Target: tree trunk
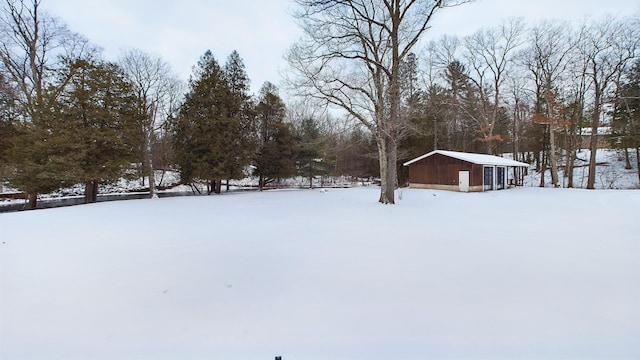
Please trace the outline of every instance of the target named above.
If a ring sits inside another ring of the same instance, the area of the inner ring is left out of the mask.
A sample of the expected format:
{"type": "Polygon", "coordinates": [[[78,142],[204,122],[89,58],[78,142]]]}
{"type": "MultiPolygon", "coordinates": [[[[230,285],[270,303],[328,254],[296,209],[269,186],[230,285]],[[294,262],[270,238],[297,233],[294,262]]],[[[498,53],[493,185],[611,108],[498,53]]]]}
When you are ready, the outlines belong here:
{"type": "Polygon", "coordinates": [[[378,144],[378,162],[380,165],[380,198],[378,201],[384,204],[389,204],[389,199],[387,189],[389,185],[388,182],[388,176],[389,168],[387,165],[387,146],[386,141],[383,137],[383,135],[378,133],[376,136],[376,141],[378,144]]]}
{"type": "MultiPolygon", "coordinates": [[[[636,166],[638,173],[638,185],[640,188],[640,144],[638,144],[638,129],[636,126],[635,120],[634,119],[634,115],[630,117],[631,124],[631,128],[633,132],[633,138],[632,136],[633,141],[633,145],[636,151],[636,166]]],[[[628,102],[625,99],[625,102],[628,113],[631,113],[628,102]]]]}
{"type": "Polygon", "coordinates": [[[596,165],[596,155],[598,143],[597,144],[598,136],[599,121],[600,105],[600,99],[599,84],[595,83],[595,90],[594,107],[593,112],[591,116],[591,125],[590,148],[590,157],[587,186],[587,189],[595,189],[596,165]]]}
{"type": "Polygon", "coordinates": [[[152,166],[151,166],[149,170],[150,172],[148,176],[149,188],[149,192],[150,198],[158,198],[156,187],[154,172],[152,166]]]}
{"type": "Polygon", "coordinates": [[[433,142],[433,150],[438,150],[438,122],[436,117],[434,115],[433,122],[434,131],[433,142]]]}
{"type": "Polygon", "coordinates": [[[87,181],[86,183],[85,181],[85,189],[84,193],[85,203],[91,203],[93,187],[91,181],[87,181]]]}
{"type": "Polygon", "coordinates": [[[575,150],[572,145],[570,150],[567,154],[567,164],[565,168],[565,172],[567,175],[567,187],[569,188],[573,188],[573,174],[575,158],[576,154],[575,155],[575,150]]]}
{"type": "Polygon", "coordinates": [[[592,125],[591,129],[592,133],[590,137],[590,157],[588,171],[587,189],[595,189],[596,162],[597,142],[598,120],[596,115],[594,120],[592,120],[592,125]]]}
{"type": "Polygon", "coordinates": [[[624,148],[625,158],[625,169],[628,169],[626,170],[632,169],[632,167],[630,161],[629,149],[625,146],[624,148]]]}
{"type": "Polygon", "coordinates": [[[391,76],[389,80],[390,84],[390,105],[388,122],[389,126],[383,127],[387,129],[387,134],[383,135],[387,137],[385,156],[387,169],[386,174],[386,187],[384,190],[385,194],[383,204],[395,204],[395,191],[397,180],[397,135],[400,128],[400,109],[401,105],[400,82],[400,68],[401,64],[400,51],[400,29],[401,17],[400,0],[393,2],[394,8],[391,15],[392,19],[392,29],[390,34],[392,46],[391,47],[391,76]]]}
{"type": "Polygon", "coordinates": [[[38,194],[34,192],[30,192],[29,194],[28,192],[28,201],[24,208],[26,210],[35,210],[37,207],[37,200],[38,194]]]}
{"type": "Polygon", "coordinates": [[[97,202],[97,196],[99,188],[99,184],[98,180],[90,180],[92,181],[87,181],[85,184],[85,203],[93,203],[97,202]]]}
{"type": "Polygon", "coordinates": [[[380,182],[381,191],[380,193],[379,202],[383,204],[394,204],[394,191],[393,186],[394,182],[393,178],[394,174],[390,174],[389,172],[394,170],[389,163],[389,154],[388,143],[389,139],[384,132],[383,129],[378,129],[375,134],[379,160],[380,182]]]}
{"type": "Polygon", "coordinates": [[[636,147],[636,165],[638,173],[638,185],[640,188],[640,147],[636,147]]]}
{"type": "Polygon", "coordinates": [[[552,184],[554,188],[559,188],[558,173],[556,153],[555,136],[555,131],[553,128],[553,124],[549,124],[549,143],[550,147],[549,152],[549,159],[551,167],[551,178],[552,184]]]}
{"type": "Polygon", "coordinates": [[[387,161],[387,189],[386,189],[388,204],[395,204],[395,188],[396,190],[398,180],[397,175],[397,145],[394,139],[390,139],[388,146],[387,153],[388,154],[387,161]]]}
{"type": "Polygon", "coordinates": [[[572,123],[567,134],[566,149],[566,156],[567,156],[565,164],[564,173],[567,179],[567,188],[573,188],[573,173],[575,158],[576,154],[575,153],[576,136],[575,135],[575,127],[572,123]]]}
{"type": "Polygon", "coordinates": [[[264,185],[264,180],[263,175],[259,175],[259,191],[263,191],[264,185]]]}
{"type": "Polygon", "coordinates": [[[545,174],[547,166],[547,159],[546,152],[543,150],[542,154],[540,172],[540,182],[539,187],[544,187],[545,185],[545,174]]]}
{"type": "Polygon", "coordinates": [[[519,103],[517,98],[516,97],[514,108],[513,120],[512,125],[512,143],[513,149],[512,147],[513,155],[513,160],[518,161],[518,155],[519,151],[518,140],[519,142],[517,131],[517,123],[519,116],[518,111],[519,103]]]}
{"type": "Polygon", "coordinates": [[[155,177],[152,160],[151,152],[150,147],[149,140],[147,136],[145,136],[145,151],[144,157],[145,155],[144,167],[145,167],[144,171],[148,177],[149,191],[150,198],[156,198],[158,197],[156,189],[155,177]]]}

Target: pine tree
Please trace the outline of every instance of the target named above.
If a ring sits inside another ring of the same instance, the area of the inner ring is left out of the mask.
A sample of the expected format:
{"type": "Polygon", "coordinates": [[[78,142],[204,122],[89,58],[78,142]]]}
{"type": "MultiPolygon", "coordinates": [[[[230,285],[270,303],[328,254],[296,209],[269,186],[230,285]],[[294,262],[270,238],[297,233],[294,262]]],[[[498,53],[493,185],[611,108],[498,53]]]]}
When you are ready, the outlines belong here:
{"type": "MultiPolygon", "coordinates": [[[[223,69],[224,76],[230,89],[230,112],[229,116],[234,120],[234,125],[236,129],[234,136],[233,141],[229,146],[229,161],[227,164],[227,179],[237,179],[242,177],[244,168],[251,163],[251,159],[255,151],[256,141],[254,134],[254,118],[253,103],[252,98],[249,94],[250,88],[250,80],[246,72],[244,63],[238,52],[234,50],[228,57],[223,69]]],[[[229,183],[227,180],[227,187],[229,183]]]]}
{"type": "Polygon", "coordinates": [[[139,150],[143,138],[141,123],[144,119],[136,112],[139,99],[133,93],[132,86],[126,79],[122,70],[114,64],[88,60],[75,60],[69,64],[70,79],[64,73],[61,78],[68,82],[57,104],[57,111],[54,115],[55,122],[50,128],[57,129],[62,142],[69,141],[68,166],[66,171],[71,171],[77,182],[85,183],[85,201],[89,203],[97,200],[98,184],[114,182],[123,177],[130,164],[138,160],[137,148],[139,150]]]}
{"type": "MultiPolygon", "coordinates": [[[[62,129],[55,114],[55,105],[47,106],[38,105],[33,109],[38,112],[38,117],[31,121],[20,122],[15,124],[13,128],[15,133],[5,154],[12,171],[8,178],[8,182],[10,186],[29,194],[29,202],[25,209],[36,209],[37,194],[48,193],[76,183],[77,175],[69,165],[79,162],[80,148],[71,141],[69,132],[62,129]]],[[[48,97],[43,95],[43,99],[48,97]]]]}
{"type": "Polygon", "coordinates": [[[336,134],[336,165],[334,175],[340,176],[344,175],[357,178],[370,178],[378,175],[377,156],[375,140],[370,134],[365,132],[361,127],[357,127],[346,133],[336,134]]]}
{"type": "Polygon", "coordinates": [[[290,125],[284,122],[285,112],[285,107],[284,103],[278,94],[278,90],[273,84],[266,82],[262,87],[260,93],[259,102],[256,107],[256,119],[258,131],[258,149],[255,156],[256,173],[259,177],[259,186],[260,190],[276,179],[289,177],[295,174],[296,145],[292,130],[290,125]]]}
{"type": "MultiPolygon", "coordinates": [[[[403,131],[398,137],[398,156],[399,164],[423,154],[433,149],[433,119],[437,117],[430,113],[439,110],[438,106],[428,107],[426,105],[427,96],[418,86],[418,59],[415,54],[410,53],[402,64],[400,75],[400,87],[402,96],[401,113],[407,124],[403,131]]],[[[403,183],[408,176],[408,170],[403,167],[399,167],[398,172],[398,179],[399,183],[403,183]]]]}
{"type": "Polygon", "coordinates": [[[321,176],[329,174],[329,164],[324,152],[326,143],[320,128],[313,118],[308,117],[303,119],[297,132],[297,140],[299,144],[298,157],[296,164],[299,175],[308,178],[310,188],[313,188],[313,179],[317,176],[321,176]]]}
{"type": "Polygon", "coordinates": [[[463,151],[468,151],[472,149],[475,136],[478,131],[477,124],[472,118],[481,116],[479,112],[482,107],[477,91],[469,83],[469,75],[464,64],[457,60],[452,60],[446,67],[444,76],[447,84],[445,96],[443,102],[447,105],[447,109],[441,129],[441,137],[443,141],[437,145],[439,149],[463,151]]]}
{"type": "Polygon", "coordinates": [[[0,193],[3,192],[3,186],[4,180],[9,171],[7,152],[11,145],[11,143],[16,134],[13,118],[14,116],[13,95],[10,87],[0,72],[0,193]]]}
{"type": "Polygon", "coordinates": [[[209,50],[201,58],[189,85],[190,88],[173,127],[174,149],[177,163],[183,182],[192,182],[196,180],[207,180],[211,186],[209,192],[219,193],[221,188],[221,180],[240,176],[245,165],[244,154],[246,150],[244,141],[245,131],[240,112],[239,104],[230,87],[224,72],[209,50]]]}
{"type": "Polygon", "coordinates": [[[38,194],[56,189],[68,179],[64,179],[67,175],[59,171],[64,168],[65,143],[59,144],[48,125],[52,103],[60,89],[52,89],[53,72],[61,66],[61,60],[68,56],[84,57],[96,50],[87,40],[68,30],[66,26],[57,19],[41,11],[41,0],[18,1],[5,1],[0,4],[0,35],[2,42],[0,49],[0,69],[15,94],[16,114],[14,119],[16,135],[5,153],[11,170],[9,180],[13,186],[28,193],[27,209],[33,209],[37,207],[38,194]]]}

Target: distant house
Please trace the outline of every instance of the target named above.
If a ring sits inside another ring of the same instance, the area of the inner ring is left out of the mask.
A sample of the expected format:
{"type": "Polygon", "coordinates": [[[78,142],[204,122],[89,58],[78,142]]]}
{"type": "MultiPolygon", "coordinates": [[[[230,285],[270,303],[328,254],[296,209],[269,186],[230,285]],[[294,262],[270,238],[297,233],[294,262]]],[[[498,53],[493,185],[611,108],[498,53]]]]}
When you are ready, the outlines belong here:
{"type": "Polygon", "coordinates": [[[436,150],[402,164],[409,167],[409,185],[413,188],[419,188],[448,190],[466,192],[474,192],[505,189],[510,185],[518,184],[516,178],[528,164],[492,155],[458,152],[440,150],[436,150]]]}

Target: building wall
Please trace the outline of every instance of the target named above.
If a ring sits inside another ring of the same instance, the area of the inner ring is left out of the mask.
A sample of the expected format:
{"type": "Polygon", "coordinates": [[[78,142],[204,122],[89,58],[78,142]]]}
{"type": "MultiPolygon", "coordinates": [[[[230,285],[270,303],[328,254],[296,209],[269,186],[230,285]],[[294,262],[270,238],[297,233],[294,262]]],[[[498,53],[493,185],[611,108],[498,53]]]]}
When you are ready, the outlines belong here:
{"type": "Polygon", "coordinates": [[[431,156],[409,165],[409,179],[410,185],[414,187],[418,184],[429,185],[437,185],[449,187],[457,191],[459,184],[459,171],[469,171],[469,178],[470,192],[475,187],[482,187],[483,181],[482,165],[477,165],[457,159],[448,157],[441,154],[435,154],[431,156]]]}
{"type": "MultiPolygon", "coordinates": [[[[409,188],[424,189],[444,190],[451,191],[459,191],[459,185],[445,185],[431,184],[409,183],[409,188]]],[[[469,192],[483,192],[483,186],[481,185],[479,186],[469,186],[469,192]]]]}

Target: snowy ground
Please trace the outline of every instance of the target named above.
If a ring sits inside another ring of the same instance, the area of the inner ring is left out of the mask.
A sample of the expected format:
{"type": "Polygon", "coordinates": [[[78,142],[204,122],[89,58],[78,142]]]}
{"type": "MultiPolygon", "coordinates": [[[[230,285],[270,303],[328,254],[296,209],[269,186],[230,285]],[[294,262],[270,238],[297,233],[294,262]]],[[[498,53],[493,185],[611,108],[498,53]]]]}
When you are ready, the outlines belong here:
{"type": "MultiPolygon", "coordinates": [[[[598,164],[595,185],[595,189],[640,189],[635,157],[635,151],[631,151],[631,157],[632,169],[625,169],[624,155],[622,151],[602,149],[597,152],[597,160],[598,164]]],[[[142,179],[121,179],[113,184],[100,184],[99,196],[110,194],[117,194],[148,193],[148,184],[142,179]]],[[[156,183],[161,188],[160,193],[187,193],[195,191],[193,186],[185,185],[178,185],[180,181],[179,174],[174,171],[156,171],[156,183]]],[[[582,150],[577,153],[574,172],[574,188],[586,188],[587,183],[589,150],[582,150]]],[[[370,180],[341,177],[336,178],[326,177],[325,179],[315,178],[313,187],[351,187],[371,184],[370,180]]],[[[39,195],[39,200],[52,200],[77,197],[84,198],[84,183],[72,187],[61,189],[52,193],[39,195]]],[[[309,188],[309,180],[303,176],[289,179],[284,179],[270,185],[276,188],[309,188]]],[[[240,180],[231,180],[231,191],[239,190],[256,189],[258,185],[258,177],[248,177],[240,180]]],[[[536,166],[532,165],[524,179],[524,187],[539,187],[541,174],[534,171],[536,166]]],[[[15,200],[0,198],[0,213],[3,206],[13,206],[26,203],[25,199],[15,200]]],[[[559,169],[560,183],[561,187],[566,187],[568,182],[564,174],[561,161],[559,169]]],[[[551,187],[551,175],[549,169],[545,173],[545,186],[551,187]]],[[[207,189],[206,184],[195,184],[201,192],[206,193],[207,189]]],[[[14,193],[19,191],[4,185],[3,190],[7,193],[14,193]]],[[[504,154],[508,158],[512,158],[512,154],[504,154]]]]}
{"type": "Polygon", "coordinates": [[[606,190],[598,191],[527,188],[472,194],[425,190],[401,190],[395,207],[377,204],[378,188],[367,187],[351,189],[307,190],[231,193],[213,197],[186,197],[122,201],[36,211],[0,214],[0,359],[270,359],[282,355],[283,360],[398,359],[640,359],[640,226],[638,222],[639,190],[606,190]]]}
{"type": "MultiPolygon", "coordinates": [[[[632,169],[625,169],[625,161],[624,152],[620,150],[601,149],[596,154],[596,159],[597,167],[594,187],[597,189],[640,189],[638,174],[636,163],[635,151],[630,150],[630,162],[632,165],[632,169]]],[[[587,182],[590,151],[586,150],[579,150],[576,155],[575,167],[573,171],[574,177],[574,188],[586,188],[587,182]]],[[[525,186],[539,186],[540,182],[540,174],[535,172],[533,165],[525,179],[525,186]]],[[[562,167],[565,163],[561,161],[559,170],[560,184],[562,187],[566,187],[568,181],[565,175],[562,167]]],[[[545,171],[545,186],[552,186],[550,170],[545,171]]]]}

